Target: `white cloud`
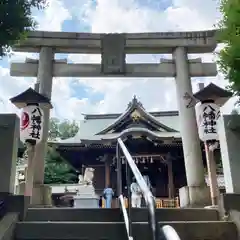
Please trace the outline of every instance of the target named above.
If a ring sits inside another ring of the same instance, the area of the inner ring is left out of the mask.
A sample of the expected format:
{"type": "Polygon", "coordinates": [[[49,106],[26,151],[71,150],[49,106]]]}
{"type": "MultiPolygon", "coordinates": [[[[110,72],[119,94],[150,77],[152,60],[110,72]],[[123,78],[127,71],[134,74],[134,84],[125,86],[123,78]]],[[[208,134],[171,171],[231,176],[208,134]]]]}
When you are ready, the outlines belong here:
{"type": "MultiPolygon", "coordinates": [[[[20,78],[10,77],[9,68],[5,67],[5,68],[0,66],[0,97],[1,95],[0,104],[0,112],[18,112],[14,106],[10,103],[9,103],[8,99],[16,95],[25,90],[29,87],[33,87],[34,81],[37,79],[27,78],[20,78]]],[[[64,8],[63,2],[59,0],[49,0],[49,7],[43,12],[38,12],[38,15],[35,17],[39,24],[38,30],[55,31],[61,31],[63,22],[68,19],[71,19],[71,15],[68,10],[64,8]]],[[[14,53],[13,57],[9,60],[12,61],[23,62],[27,57],[32,58],[37,58],[39,54],[25,53],[14,53]]],[[[61,84],[55,84],[53,95],[57,92],[60,92],[63,87],[65,92],[70,92],[70,85],[66,81],[61,84]]]]}
{"type": "Polygon", "coordinates": [[[39,25],[37,30],[52,31],[61,31],[62,29],[62,25],[65,20],[70,20],[72,17],[68,9],[65,9],[63,2],[58,0],[48,0],[48,7],[45,11],[43,15],[44,16],[36,16],[36,19],[39,25]]]}
{"type": "MultiPolygon", "coordinates": [[[[89,23],[92,32],[142,32],[196,30],[212,29],[220,15],[217,9],[217,1],[201,0],[173,0],[173,5],[163,10],[145,7],[133,0],[96,0],[96,6],[93,5],[93,1],[87,0],[78,1],[71,0],[73,4],[70,7],[60,0],[51,0],[49,8],[43,14],[36,16],[40,24],[38,29],[52,31],[61,31],[63,22],[69,20],[73,17],[79,17],[79,25],[89,23]]],[[[77,119],[81,118],[81,112],[118,112],[124,110],[128,102],[135,93],[148,110],[172,110],[177,109],[174,79],[168,79],[164,78],[156,79],[117,79],[109,78],[105,79],[89,78],[72,79],[58,78],[54,79],[53,94],[53,103],[55,107],[53,114],[62,118],[77,119]],[[92,103],[91,98],[86,98],[80,99],[74,94],[75,89],[71,87],[74,84],[83,84],[90,89],[90,93],[99,93],[105,96],[97,105],[92,103]]],[[[29,79],[23,79],[24,86],[19,84],[19,78],[15,79],[9,77],[7,69],[0,68],[0,75],[1,87],[3,82],[10,82],[2,88],[5,93],[2,98],[7,99],[9,98],[8,88],[16,89],[16,92],[19,92],[29,85],[29,79]]],[[[68,59],[74,62],[100,62],[100,56],[77,55],[69,54],[68,59]]],[[[193,81],[193,89],[196,90],[197,82],[202,81],[206,83],[212,81],[222,86],[226,85],[220,74],[215,78],[206,78],[199,80],[193,81]]],[[[143,59],[135,56],[131,56],[131,61],[144,62],[154,62],[159,61],[159,56],[148,56],[143,59]]],[[[213,61],[213,54],[201,55],[204,61],[213,61]]],[[[231,110],[233,104],[228,104],[224,110],[227,111],[231,110]]],[[[21,60],[27,55],[16,55],[21,60]]],[[[0,104],[0,111],[7,111],[0,104]]],[[[7,106],[8,111],[12,109],[7,106]]]]}
{"type": "MultiPolygon", "coordinates": [[[[88,12],[88,17],[92,27],[92,32],[145,32],[183,30],[197,30],[212,29],[220,15],[217,9],[217,1],[199,0],[194,1],[188,0],[179,0],[173,1],[173,5],[165,10],[161,11],[137,5],[136,1],[98,0],[96,9],[88,12]]],[[[110,112],[122,111],[131,97],[135,94],[140,97],[147,109],[158,109],[171,110],[177,108],[175,92],[175,85],[173,79],[160,78],[160,79],[99,79],[80,79],[79,81],[84,83],[95,91],[101,92],[105,95],[104,100],[101,105],[101,111],[110,112]]],[[[206,84],[213,82],[222,86],[227,84],[219,74],[216,78],[205,78],[197,81],[193,81],[193,89],[197,91],[197,82],[202,81],[206,84]]],[[[93,61],[97,63],[100,58],[96,56],[87,57],[81,55],[77,60],[77,55],[69,56],[72,61],[85,62],[93,61]]],[[[217,59],[212,54],[201,55],[203,61],[211,62],[217,59]]],[[[147,56],[148,61],[151,58],[160,61],[154,57],[147,56]]],[[[232,109],[228,105],[227,110],[232,109]]],[[[138,62],[142,60],[138,57],[138,62]]],[[[195,55],[189,57],[198,57],[195,55]]],[[[147,62],[144,58],[142,61],[147,62]]]]}
{"type": "Polygon", "coordinates": [[[25,80],[27,79],[21,78],[14,78],[9,76],[9,69],[5,68],[4,68],[0,66],[0,111],[11,113],[9,112],[14,112],[18,113],[18,110],[10,103],[9,99],[20,93],[22,91],[26,90],[33,83],[33,79],[28,79],[28,81],[25,80]]]}

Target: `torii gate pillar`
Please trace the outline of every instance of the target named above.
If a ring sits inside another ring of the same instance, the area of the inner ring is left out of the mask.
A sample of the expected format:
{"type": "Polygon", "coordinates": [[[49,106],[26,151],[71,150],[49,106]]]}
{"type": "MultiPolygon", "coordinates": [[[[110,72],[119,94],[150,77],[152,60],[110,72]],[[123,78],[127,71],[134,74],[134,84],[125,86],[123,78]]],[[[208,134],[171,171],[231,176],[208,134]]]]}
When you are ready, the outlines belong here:
{"type": "MultiPolygon", "coordinates": [[[[43,136],[42,140],[36,147],[36,151],[34,159],[35,163],[34,180],[32,201],[32,205],[36,206],[39,205],[51,205],[52,200],[51,199],[51,187],[44,185],[45,156],[46,156],[49,125],[50,113],[50,109],[43,108],[44,113],[44,117],[43,136]]],[[[37,82],[35,85],[35,90],[37,90],[42,94],[50,99],[51,99],[52,87],[52,75],[54,57],[54,53],[52,47],[42,47],[40,51],[39,58],[38,71],[37,78],[37,82]]]]}
{"type": "Polygon", "coordinates": [[[180,207],[191,206],[202,206],[210,204],[210,193],[208,188],[205,182],[204,169],[200,144],[196,119],[196,115],[194,105],[192,106],[189,105],[189,100],[186,96],[193,96],[191,81],[189,73],[189,67],[186,48],[182,47],[177,47],[174,53],[173,53],[175,61],[176,67],[176,87],[177,97],[179,112],[181,133],[184,156],[185,167],[186,173],[187,182],[187,186],[183,187],[179,190],[180,202],[180,207]]]}

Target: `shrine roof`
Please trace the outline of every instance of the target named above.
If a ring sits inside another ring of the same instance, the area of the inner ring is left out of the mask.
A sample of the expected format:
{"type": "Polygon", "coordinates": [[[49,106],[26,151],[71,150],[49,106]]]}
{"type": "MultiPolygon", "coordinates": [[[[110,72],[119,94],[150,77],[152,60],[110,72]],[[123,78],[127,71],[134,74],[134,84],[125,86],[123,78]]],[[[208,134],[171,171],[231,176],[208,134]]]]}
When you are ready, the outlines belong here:
{"type": "MultiPolygon", "coordinates": [[[[96,134],[100,132],[107,127],[113,123],[121,114],[115,114],[111,115],[111,114],[102,115],[98,114],[100,115],[86,115],[86,118],[82,121],[80,123],[80,130],[78,134],[77,135],[82,138],[83,137],[91,136],[96,134]],[[113,117],[116,116],[118,117],[113,117]]],[[[178,112],[156,112],[155,116],[156,120],[165,125],[178,131],[180,131],[178,112]],[[174,114],[169,114],[169,113],[173,113],[174,114]]],[[[152,113],[151,114],[154,116],[152,113]]]]}
{"type": "Polygon", "coordinates": [[[121,114],[116,113],[110,114],[83,114],[85,119],[81,121],[80,126],[80,130],[74,137],[67,139],[54,142],[58,145],[84,144],[102,142],[110,142],[117,139],[117,138],[127,136],[130,132],[132,133],[146,136],[150,136],[154,139],[168,139],[181,138],[180,131],[178,111],[152,112],[147,112],[135,96],[128,105],[127,109],[121,114]],[[140,116],[144,118],[144,124],[149,125],[151,129],[150,129],[145,126],[136,124],[133,126],[126,121],[127,118],[129,122],[133,118],[132,114],[142,115],[140,116]]]}
{"type": "Polygon", "coordinates": [[[81,138],[76,135],[75,137],[59,141],[60,146],[61,145],[70,145],[74,143],[77,144],[88,144],[102,142],[104,145],[104,143],[108,143],[120,137],[126,137],[130,131],[132,135],[133,132],[141,134],[142,133],[146,135],[152,136],[152,138],[159,139],[169,139],[169,138],[173,139],[177,139],[181,138],[181,136],[179,132],[157,132],[149,131],[148,129],[140,128],[130,128],[125,130],[120,133],[111,133],[107,134],[95,135],[83,137],[81,138]]]}

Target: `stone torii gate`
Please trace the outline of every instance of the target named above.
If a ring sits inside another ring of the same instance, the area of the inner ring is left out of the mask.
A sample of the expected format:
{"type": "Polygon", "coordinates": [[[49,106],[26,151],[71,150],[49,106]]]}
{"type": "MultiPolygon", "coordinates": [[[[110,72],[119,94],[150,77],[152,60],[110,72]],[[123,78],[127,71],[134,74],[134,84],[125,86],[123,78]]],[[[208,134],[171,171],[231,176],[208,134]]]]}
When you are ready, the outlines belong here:
{"type": "MultiPolygon", "coordinates": [[[[52,85],[52,77],[175,77],[177,95],[180,117],[181,133],[184,153],[187,182],[188,186],[184,187],[180,190],[180,200],[182,206],[190,206],[207,204],[209,199],[209,191],[205,183],[204,174],[204,170],[198,134],[194,107],[189,108],[189,102],[192,95],[191,77],[197,77],[216,76],[217,72],[215,63],[204,63],[200,59],[188,60],[187,53],[208,53],[213,52],[217,44],[214,30],[210,31],[182,32],[144,33],[112,34],[77,33],[59,32],[44,32],[40,31],[30,32],[27,39],[14,48],[15,51],[26,52],[40,52],[39,60],[26,59],[25,63],[11,63],[11,76],[37,77],[36,89],[42,94],[51,99],[52,85]],[[54,53],[72,53],[101,54],[101,64],[75,64],[69,63],[65,60],[54,60],[54,53]],[[173,54],[173,60],[161,59],[159,63],[152,64],[126,64],[126,54],[165,54],[164,53],[173,54]]],[[[49,110],[45,110],[45,122],[43,142],[37,147],[36,162],[36,171],[34,174],[34,179],[33,204],[44,204],[42,196],[46,189],[43,184],[44,176],[44,157],[46,150],[46,144],[48,135],[49,121],[49,110]]]]}

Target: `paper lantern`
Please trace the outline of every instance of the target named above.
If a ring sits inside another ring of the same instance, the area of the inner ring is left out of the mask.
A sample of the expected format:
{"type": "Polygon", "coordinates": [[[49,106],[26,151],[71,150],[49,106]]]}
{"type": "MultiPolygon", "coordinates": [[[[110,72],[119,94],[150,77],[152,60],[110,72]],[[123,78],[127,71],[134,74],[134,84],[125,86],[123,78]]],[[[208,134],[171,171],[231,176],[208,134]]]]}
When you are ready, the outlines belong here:
{"type": "Polygon", "coordinates": [[[22,110],[20,125],[20,138],[22,142],[30,141],[37,144],[38,143],[42,140],[43,128],[44,119],[43,118],[44,114],[41,108],[37,105],[27,105],[29,106],[25,106],[22,110]]]}
{"type": "Polygon", "coordinates": [[[220,116],[220,108],[217,104],[213,103],[203,103],[196,107],[197,120],[198,126],[199,137],[202,141],[217,140],[218,140],[218,134],[217,123],[220,116]]]}

